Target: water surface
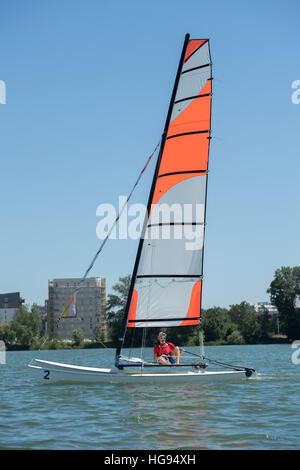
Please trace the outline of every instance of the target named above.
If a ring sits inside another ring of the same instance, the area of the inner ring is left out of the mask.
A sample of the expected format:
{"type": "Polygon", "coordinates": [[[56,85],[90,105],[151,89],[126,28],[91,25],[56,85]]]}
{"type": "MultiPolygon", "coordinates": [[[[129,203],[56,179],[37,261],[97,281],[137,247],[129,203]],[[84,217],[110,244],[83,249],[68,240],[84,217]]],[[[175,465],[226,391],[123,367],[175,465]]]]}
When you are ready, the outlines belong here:
{"type": "MultiPolygon", "coordinates": [[[[99,367],[113,367],[114,350],[98,349],[90,350],[26,351],[6,352],[6,365],[0,365],[0,449],[78,449],[133,450],[264,449],[300,449],[300,402],[299,398],[300,366],[292,363],[291,356],[294,351],[290,345],[260,345],[256,346],[213,346],[205,348],[206,356],[219,360],[252,367],[258,370],[258,377],[241,383],[215,383],[198,386],[185,385],[83,384],[53,384],[39,383],[26,365],[35,357],[52,361],[99,367]]],[[[195,353],[200,351],[196,348],[187,348],[195,353]]]]}

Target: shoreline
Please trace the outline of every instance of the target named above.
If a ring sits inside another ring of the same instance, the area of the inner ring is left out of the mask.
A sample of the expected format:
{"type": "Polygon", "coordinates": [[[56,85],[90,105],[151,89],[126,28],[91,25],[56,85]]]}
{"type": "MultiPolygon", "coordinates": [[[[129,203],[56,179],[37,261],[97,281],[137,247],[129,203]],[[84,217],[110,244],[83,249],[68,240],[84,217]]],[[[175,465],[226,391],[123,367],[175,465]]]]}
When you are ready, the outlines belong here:
{"type": "MultiPolygon", "coordinates": [[[[35,347],[20,345],[9,345],[6,347],[6,351],[24,351],[55,350],[60,350],[93,349],[114,349],[117,347],[111,342],[100,343],[98,342],[86,342],[85,344],[77,345],[72,344],[68,342],[57,341],[52,347],[35,347]]],[[[268,339],[268,341],[253,343],[236,344],[223,341],[214,341],[205,343],[205,346],[241,346],[258,345],[281,344],[289,344],[292,342],[286,337],[276,337],[268,339]]],[[[186,347],[190,347],[195,345],[188,345],[187,343],[186,347]]],[[[139,347],[132,347],[132,349],[139,349],[139,347]]],[[[145,347],[151,347],[150,345],[145,347]]]]}

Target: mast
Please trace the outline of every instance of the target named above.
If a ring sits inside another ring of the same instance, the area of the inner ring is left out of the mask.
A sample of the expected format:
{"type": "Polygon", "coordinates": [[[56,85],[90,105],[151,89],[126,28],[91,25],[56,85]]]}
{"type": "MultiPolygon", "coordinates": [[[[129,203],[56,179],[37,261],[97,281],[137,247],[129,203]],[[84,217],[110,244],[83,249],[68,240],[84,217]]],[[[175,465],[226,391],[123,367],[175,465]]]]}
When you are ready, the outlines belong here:
{"type": "Polygon", "coordinates": [[[147,225],[147,221],[149,216],[154,192],[159,170],[161,160],[163,153],[173,108],[179,81],[190,36],[189,34],[186,34],[179,63],[174,85],[167,116],[163,133],[155,170],[147,206],[147,212],[145,216],[142,234],[140,239],[133,271],[131,281],[129,292],[126,305],[121,329],[116,350],[116,366],[118,366],[118,360],[123,344],[127,326],[129,311],[138,269],[140,259],[144,241],[144,237],[147,225]]]}

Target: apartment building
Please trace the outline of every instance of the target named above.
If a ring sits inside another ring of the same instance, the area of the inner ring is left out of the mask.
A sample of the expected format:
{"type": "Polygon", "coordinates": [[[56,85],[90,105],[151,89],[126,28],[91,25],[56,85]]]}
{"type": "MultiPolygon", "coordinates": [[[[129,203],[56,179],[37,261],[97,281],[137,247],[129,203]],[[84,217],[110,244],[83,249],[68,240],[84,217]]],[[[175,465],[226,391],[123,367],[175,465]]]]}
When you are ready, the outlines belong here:
{"type": "Polygon", "coordinates": [[[8,323],[12,320],[14,315],[16,311],[21,305],[24,301],[25,300],[20,297],[20,292],[16,292],[12,293],[8,293],[0,294],[0,322],[8,323]]]}
{"type": "Polygon", "coordinates": [[[106,316],[106,278],[92,277],[94,278],[87,278],[76,294],[76,316],[72,317],[62,318],[57,325],[58,318],[65,308],[71,298],[81,279],[77,278],[55,279],[48,281],[48,332],[62,339],[70,339],[74,330],[80,327],[84,332],[86,338],[95,339],[94,333],[95,329],[100,329],[105,340],[107,335],[106,316]]]}
{"type": "Polygon", "coordinates": [[[258,314],[262,313],[266,311],[271,315],[278,315],[278,311],[277,307],[269,302],[257,302],[257,303],[253,305],[255,310],[258,314]]]}

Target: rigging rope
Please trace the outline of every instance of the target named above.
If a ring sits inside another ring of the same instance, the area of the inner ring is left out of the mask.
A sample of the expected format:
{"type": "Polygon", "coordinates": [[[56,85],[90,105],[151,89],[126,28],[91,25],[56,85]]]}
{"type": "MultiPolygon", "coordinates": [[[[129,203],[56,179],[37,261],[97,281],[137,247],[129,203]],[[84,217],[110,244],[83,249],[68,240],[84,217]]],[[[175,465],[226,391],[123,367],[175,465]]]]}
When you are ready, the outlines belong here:
{"type": "MultiPolygon", "coordinates": [[[[75,297],[94,265],[96,260],[100,254],[104,247],[108,239],[119,220],[132,195],[136,188],[142,176],[155,153],[159,147],[161,142],[161,138],[148,158],[143,168],[140,172],[138,177],[127,198],[119,212],[111,227],[92,260],[89,266],[78,284],[77,288],[74,291],[71,297],[75,299],[75,297]]],[[[57,327],[59,322],[64,315],[66,308],[57,319],[57,327]]],[[[70,300],[68,304],[69,306],[70,300]]]]}
{"type": "Polygon", "coordinates": [[[255,372],[255,369],[249,367],[241,366],[234,365],[226,363],[211,359],[205,356],[199,355],[186,350],[185,351],[186,353],[194,356],[199,357],[203,360],[205,360],[209,362],[210,363],[221,366],[222,367],[233,369],[238,371],[239,370],[244,370],[247,372],[255,372]]]}

